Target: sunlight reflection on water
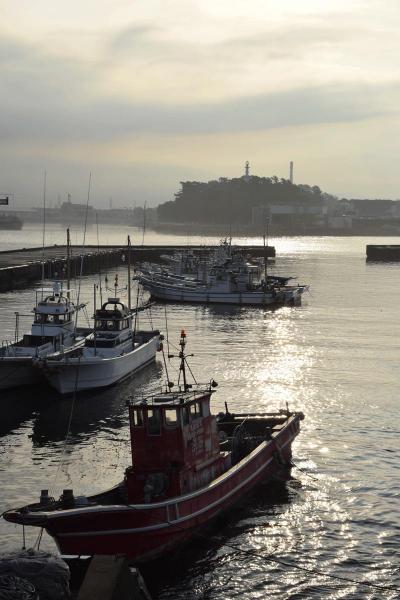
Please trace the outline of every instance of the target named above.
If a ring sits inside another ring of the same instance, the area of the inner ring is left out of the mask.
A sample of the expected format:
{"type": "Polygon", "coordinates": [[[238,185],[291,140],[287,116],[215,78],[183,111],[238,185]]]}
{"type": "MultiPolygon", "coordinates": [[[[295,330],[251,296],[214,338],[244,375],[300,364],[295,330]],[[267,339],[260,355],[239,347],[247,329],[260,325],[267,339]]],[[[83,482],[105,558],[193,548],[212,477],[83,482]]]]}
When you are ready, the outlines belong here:
{"type": "MultiPolygon", "coordinates": [[[[199,381],[207,381],[212,375],[220,384],[213,400],[215,413],[224,409],[224,401],[234,410],[264,410],[289,406],[306,414],[301,433],[294,445],[295,478],[285,486],[278,483],[265,486],[231,514],[199,549],[194,546],[161,579],[153,594],[160,599],[303,598],[397,598],[396,592],[371,591],[362,586],[328,579],[327,574],[400,585],[396,559],[400,543],[398,446],[400,381],[398,299],[400,295],[399,264],[365,265],[365,244],[378,242],[356,238],[281,238],[270,241],[276,244],[278,256],[271,268],[274,272],[292,274],[311,285],[311,295],[305,296],[303,307],[273,311],[228,307],[172,306],[167,308],[170,339],[175,345],[181,327],[187,330],[190,351],[195,354],[191,364],[199,381]],[[242,555],[231,546],[259,551],[260,557],[242,555]],[[270,552],[290,566],[272,562],[266,558],[270,552]],[[296,564],[322,572],[313,574],[295,569],[296,564]]],[[[124,382],[120,386],[85,396],[76,404],[66,456],[55,483],[70,410],[70,400],[59,400],[52,391],[40,389],[3,394],[0,427],[0,463],[2,487],[0,510],[35,499],[40,489],[51,486],[57,494],[65,487],[73,487],[81,493],[95,492],[118,482],[130,460],[129,435],[125,401],[137,389],[144,392],[163,380],[163,369],[160,361],[133,380],[124,382]]],[[[2,337],[12,337],[15,309],[27,314],[32,307],[32,290],[0,295],[2,337]]],[[[0,534],[5,547],[11,547],[21,540],[19,530],[0,521],[0,534]]],[[[165,330],[164,307],[156,305],[152,310],[153,324],[165,330]]],[[[82,299],[91,302],[94,276],[83,280],[82,299]]],[[[22,319],[21,328],[29,328],[29,317],[22,319]]],[[[148,317],[142,316],[142,326],[149,327],[148,317]]],[[[176,379],[176,369],[171,363],[171,377],[176,379]]],[[[54,547],[47,537],[43,547],[54,547]]],[[[126,271],[119,269],[121,282],[126,271]]]]}

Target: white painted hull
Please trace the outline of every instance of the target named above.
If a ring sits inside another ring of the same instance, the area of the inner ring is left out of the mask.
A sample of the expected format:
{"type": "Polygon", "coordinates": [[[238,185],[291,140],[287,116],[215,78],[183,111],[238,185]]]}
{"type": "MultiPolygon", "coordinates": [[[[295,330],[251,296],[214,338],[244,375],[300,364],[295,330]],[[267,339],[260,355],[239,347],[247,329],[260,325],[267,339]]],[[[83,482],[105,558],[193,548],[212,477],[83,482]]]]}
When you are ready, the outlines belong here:
{"type": "Polygon", "coordinates": [[[203,289],[185,289],[185,287],[170,286],[159,284],[143,277],[140,282],[146,290],[150,292],[151,296],[157,299],[174,302],[179,302],[221,304],[254,305],[267,306],[281,305],[300,304],[302,294],[308,288],[305,286],[295,286],[288,288],[265,293],[261,291],[226,292],[210,291],[203,289]]]}
{"type": "Polygon", "coordinates": [[[159,343],[159,335],[155,335],[152,339],[128,353],[111,358],[105,358],[97,357],[77,359],[65,359],[61,361],[47,361],[43,366],[43,371],[50,385],[62,394],[69,394],[74,392],[106,387],[114,384],[140,370],[154,360],[159,343]]]}
{"type": "Polygon", "coordinates": [[[32,361],[32,357],[0,357],[0,390],[2,390],[22,386],[33,385],[42,382],[44,379],[43,374],[34,367],[32,361]]]}

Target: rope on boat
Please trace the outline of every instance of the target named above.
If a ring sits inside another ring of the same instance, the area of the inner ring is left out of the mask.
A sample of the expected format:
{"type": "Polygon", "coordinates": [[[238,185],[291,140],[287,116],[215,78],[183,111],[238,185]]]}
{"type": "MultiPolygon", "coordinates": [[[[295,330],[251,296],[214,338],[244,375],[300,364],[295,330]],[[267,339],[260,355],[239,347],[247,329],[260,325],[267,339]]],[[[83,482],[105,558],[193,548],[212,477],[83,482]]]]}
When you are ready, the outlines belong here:
{"type": "Polygon", "coordinates": [[[290,465],[298,470],[303,473],[311,479],[316,482],[317,482],[321,481],[316,477],[307,472],[305,469],[299,466],[292,460],[290,460],[290,465]]]}

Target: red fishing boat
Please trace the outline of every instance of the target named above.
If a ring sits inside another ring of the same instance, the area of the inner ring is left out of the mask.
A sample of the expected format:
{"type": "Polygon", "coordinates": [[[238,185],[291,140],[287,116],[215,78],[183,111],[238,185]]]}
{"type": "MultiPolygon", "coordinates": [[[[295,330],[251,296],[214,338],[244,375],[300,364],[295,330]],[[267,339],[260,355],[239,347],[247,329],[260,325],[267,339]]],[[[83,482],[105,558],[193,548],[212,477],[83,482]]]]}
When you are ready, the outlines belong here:
{"type": "Polygon", "coordinates": [[[61,553],[83,555],[106,554],[125,554],[136,562],[145,561],[161,556],[173,547],[185,541],[197,530],[240,499],[261,482],[289,469],[291,461],[291,443],[298,433],[303,414],[285,410],[273,413],[255,413],[235,414],[227,411],[214,417],[210,410],[210,400],[217,384],[213,380],[206,386],[187,384],[185,368],[186,358],[185,352],[186,336],[182,331],[180,342],[180,376],[184,384],[175,386],[170,382],[162,392],[129,404],[132,453],[132,465],[127,468],[122,482],[106,492],[87,497],[75,496],[72,490],[65,490],[58,500],[49,497],[46,490],[42,491],[40,502],[6,512],[3,518],[14,523],[43,527],[55,540],[61,553]]]}

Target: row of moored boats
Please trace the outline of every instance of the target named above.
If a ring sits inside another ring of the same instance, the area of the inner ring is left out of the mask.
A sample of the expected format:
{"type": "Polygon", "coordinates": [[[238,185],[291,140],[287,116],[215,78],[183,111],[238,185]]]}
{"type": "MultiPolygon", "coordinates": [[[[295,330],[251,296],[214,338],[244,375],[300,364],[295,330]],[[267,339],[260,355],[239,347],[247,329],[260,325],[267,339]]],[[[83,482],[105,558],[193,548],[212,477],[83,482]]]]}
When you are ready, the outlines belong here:
{"type": "MultiPolygon", "coordinates": [[[[77,327],[77,313],[84,305],[76,306],[70,298],[70,289],[64,292],[60,283],[56,282],[51,290],[40,289],[36,291],[34,318],[30,333],[12,342],[3,342],[0,351],[0,389],[37,383],[45,380],[61,394],[65,394],[109,386],[133,374],[154,360],[157,351],[161,346],[162,337],[159,331],[137,329],[133,324],[134,316],[142,307],[137,307],[133,310],[117,297],[117,292],[97,309],[93,317],[94,323],[92,328],[77,327]]],[[[166,258],[167,265],[162,267],[155,265],[143,265],[135,278],[152,298],[172,302],[268,306],[297,305],[308,286],[288,283],[292,278],[267,274],[266,263],[251,261],[241,252],[234,249],[229,242],[223,241],[212,254],[186,252],[166,258]]]]}

